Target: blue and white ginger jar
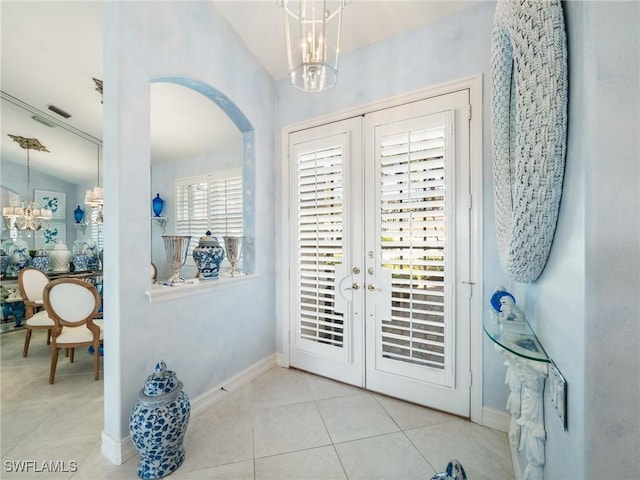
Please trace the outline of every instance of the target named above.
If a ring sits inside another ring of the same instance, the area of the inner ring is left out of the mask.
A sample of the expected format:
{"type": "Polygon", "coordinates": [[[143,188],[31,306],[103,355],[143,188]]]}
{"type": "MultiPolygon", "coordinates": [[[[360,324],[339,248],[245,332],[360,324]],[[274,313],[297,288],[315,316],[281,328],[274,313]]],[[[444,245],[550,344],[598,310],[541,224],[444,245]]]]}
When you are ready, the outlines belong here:
{"type": "Polygon", "coordinates": [[[10,262],[10,257],[6,253],[4,249],[0,247],[0,274],[5,275],[10,262]]]}
{"type": "Polygon", "coordinates": [[[198,245],[193,250],[193,258],[198,268],[200,279],[215,279],[219,277],[220,265],[225,256],[224,249],[219,243],[216,237],[212,236],[210,231],[207,231],[205,236],[200,237],[198,245]]]}
{"type": "Polygon", "coordinates": [[[10,254],[11,264],[13,268],[16,273],[30,265],[31,259],[29,254],[27,245],[25,241],[21,239],[16,239],[10,248],[10,254]]]}
{"type": "Polygon", "coordinates": [[[99,261],[97,243],[93,240],[89,240],[84,243],[83,250],[88,259],[88,268],[93,270],[98,269],[99,265],[99,261]]]}
{"type": "Polygon", "coordinates": [[[185,457],[183,442],[190,416],[190,403],[186,393],[182,391],[183,385],[174,372],[169,370],[163,360],[155,365],[155,372],[146,379],[144,387],[139,393],[137,402],[132,409],[129,420],[129,429],[133,443],[139,455],[139,462],[137,472],[139,479],[157,479],[165,477],[179,468],[183,462],[185,457]]]}
{"type": "Polygon", "coordinates": [[[50,263],[48,252],[42,248],[36,251],[36,253],[31,262],[33,267],[45,273],[49,271],[50,263]]]}
{"type": "Polygon", "coordinates": [[[89,259],[86,254],[82,251],[77,251],[73,256],[72,260],[74,267],[74,271],[87,271],[89,268],[89,259]]]}

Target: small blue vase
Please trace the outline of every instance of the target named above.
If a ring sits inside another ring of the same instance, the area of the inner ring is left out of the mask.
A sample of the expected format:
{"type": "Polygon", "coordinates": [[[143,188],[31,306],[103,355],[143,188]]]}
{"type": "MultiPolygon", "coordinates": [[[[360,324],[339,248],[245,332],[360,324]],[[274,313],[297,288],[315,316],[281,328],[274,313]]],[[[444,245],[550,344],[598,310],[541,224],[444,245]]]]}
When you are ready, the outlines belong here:
{"type": "Polygon", "coordinates": [[[2,248],[0,248],[0,274],[4,275],[6,272],[10,262],[10,258],[2,248]]]}
{"type": "Polygon", "coordinates": [[[74,211],[74,218],[76,223],[81,223],[84,217],[84,212],[79,205],[78,206],[74,211]]]}
{"type": "Polygon", "coordinates": [[[158,217],[161,215],[163,209],[164,201],[159,197],[159,193],[158,192],[156,196],[152,201],[152,208],[155,216],[158,217]]]}

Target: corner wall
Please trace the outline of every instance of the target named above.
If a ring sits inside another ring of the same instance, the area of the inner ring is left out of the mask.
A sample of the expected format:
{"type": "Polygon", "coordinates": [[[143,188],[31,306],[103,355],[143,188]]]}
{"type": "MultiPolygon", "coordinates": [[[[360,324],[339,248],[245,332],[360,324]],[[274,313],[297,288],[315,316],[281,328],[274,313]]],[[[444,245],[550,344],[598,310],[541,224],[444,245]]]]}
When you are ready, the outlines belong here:
{"type": "Polygon", "coordinates": [[[185,392],[193,399],[275,352],[274,261],[273,122],[273,82],[208,2],[105,2],[104,82],[105,290],[105,422],[103,436],[103,451],[113,463],[126,460],[125,446],[128,435],[128,415],[146,378],[160,359],[183,380],[185,392]],[[149,92],[152,79],[170,75],[189,77],[208,84],[226,95],[244,114],[255,130],[255,175],[249,184],[255,199],[255,270],[258,275],[254,280],[216,294],[215,290],[194,296],[159,304],[150,304],[145,293],[150,287],[149,277],[151,226],[149,207],[150,198],[149,92]]]}

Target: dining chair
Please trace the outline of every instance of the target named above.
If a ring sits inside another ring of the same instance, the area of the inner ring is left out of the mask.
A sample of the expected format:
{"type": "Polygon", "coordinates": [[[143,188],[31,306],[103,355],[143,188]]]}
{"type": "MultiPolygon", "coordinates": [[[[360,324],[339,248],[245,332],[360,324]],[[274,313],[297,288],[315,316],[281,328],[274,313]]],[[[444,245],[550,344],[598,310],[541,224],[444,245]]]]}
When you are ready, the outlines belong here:
{"type": "Polygon", "coordinates": [[[94,381],[99,379],[100,346],[102,342],[102,331],[103,321],[95,319],[101,304],[99,293],[94,286],[83,280],[72,278],[63,278],[50,281],[46,286],[43,294],[44,306],[49,315],[54,321],[51,340],[52,348],[52,354],[49,383],[54,384],[59,348],[66,348],[70,350],[70,363],[74,363],[74,351],[75,347],[93,346],[94,368],[94,381]]]}
{"type": "Polygon", "coordinates": [[[25,343],[23,349],[23,357],[27,357],[31,336],[33,330],[48,330],[47,337],[47,344],[50,345],[51,331],[54,326],[54,322],[43,308],[43,291],[49,280],[46,274],[35,268],[30,267],[20,270],[18,276],[18,287],[25,306],[25,322],[26,332],[25,343]]]}

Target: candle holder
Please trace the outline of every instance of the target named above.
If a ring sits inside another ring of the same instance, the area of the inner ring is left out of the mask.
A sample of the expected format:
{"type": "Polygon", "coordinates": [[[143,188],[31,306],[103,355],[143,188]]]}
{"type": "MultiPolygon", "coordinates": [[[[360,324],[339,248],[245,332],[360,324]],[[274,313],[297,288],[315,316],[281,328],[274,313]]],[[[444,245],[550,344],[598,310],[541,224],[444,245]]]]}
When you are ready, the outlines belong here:
{"type": "Polygon", "coordinates": [[[231,264],[232,269],[227,275],[232,277],[246,275],[246,273],[237,270],[237,264],[241,257],[243,248],[244,238],[243,236],[224,236],[223,239],[224,239],[226,254],[227,258],[231,264]]]}
{"type": "Polygon", "coordinates": [[[186,261],[189,243],[192,236],[178,235],[162,235],[168,262],[172,267],[174,272],[173,276],[168,279],[169,285],[184,283],[185,279],[180,275],[180,270],[186,261]]]}

